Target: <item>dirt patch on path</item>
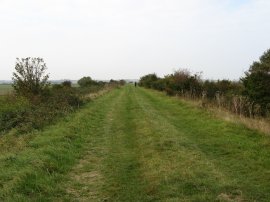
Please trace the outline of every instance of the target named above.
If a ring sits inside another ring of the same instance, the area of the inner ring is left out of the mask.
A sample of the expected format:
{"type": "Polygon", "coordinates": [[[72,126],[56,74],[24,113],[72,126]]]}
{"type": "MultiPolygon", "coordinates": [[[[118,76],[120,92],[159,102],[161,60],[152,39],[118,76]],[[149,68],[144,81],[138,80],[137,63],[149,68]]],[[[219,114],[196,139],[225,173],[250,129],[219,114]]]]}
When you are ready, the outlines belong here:
{"type": "Polygon", "coordinates": [[[242,198],[242,193],[240,193],[242,192],[238,193],[235,195],[230,194],[222,193],[217,197],[217,200],[223,202],[242,202],[246,201],[242,198]]]}
{"type": "Polygon", "coordinates": [[[80,160],[78,164],[73,168],[70,174],[70,185],[66,190],[69,195],[69,198],[75,201],[104,201],[107,199],[101,200],[102,196],[100,192],[101,189],[103,185],[104,180],[102,174],[98,171],[97,167],[101,164],[101,159],[94,155],[93,153],[88,151],[84,156],[84,158],[80,160]]]}

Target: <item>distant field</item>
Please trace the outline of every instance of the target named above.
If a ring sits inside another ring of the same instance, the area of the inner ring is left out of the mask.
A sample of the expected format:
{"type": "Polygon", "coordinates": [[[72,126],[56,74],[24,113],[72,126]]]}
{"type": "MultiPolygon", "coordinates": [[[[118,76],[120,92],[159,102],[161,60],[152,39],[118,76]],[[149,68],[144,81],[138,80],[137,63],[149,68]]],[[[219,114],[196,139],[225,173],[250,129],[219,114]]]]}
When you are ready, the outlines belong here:
{"type": "Polygon", "coordinates": [[[0,84],[0,95],[4,95],[5,94],[10,93],[14,90],[13,89],[11,84],[0,84]]]}

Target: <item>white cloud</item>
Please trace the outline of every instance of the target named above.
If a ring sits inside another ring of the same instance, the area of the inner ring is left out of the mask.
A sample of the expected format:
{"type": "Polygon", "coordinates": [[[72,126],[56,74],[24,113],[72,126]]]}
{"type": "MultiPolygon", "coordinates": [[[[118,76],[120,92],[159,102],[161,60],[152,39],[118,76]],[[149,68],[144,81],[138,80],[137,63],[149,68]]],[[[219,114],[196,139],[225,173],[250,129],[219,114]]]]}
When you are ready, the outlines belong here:
{"type": "Polygon", "coordinates": [[[0,79],[10,79],[16,57],[37,56],[44,57],[47,62],[52,78],[68,78],[75,79],[85,75],[89,75],[95,78],[103,79],[116,78],[137,78],[142,75],[151,72],[156,72],[161,75],[171,72],[173,68],[186,67],[196,71],[203,71],[206,78],[230,78],[235,79],[240,77],[244,70],[266,50],[270,47],[269,39],[270,29],[270,1],[264,0],[247,0],[237,4],[232,0],[219,1],[215,0],[192,0],[186,1],[172,0],[43,0],[1,0],[0,5],[0,22],[1,26],[0,39],[0,64],[1,72],[0,79]]]}

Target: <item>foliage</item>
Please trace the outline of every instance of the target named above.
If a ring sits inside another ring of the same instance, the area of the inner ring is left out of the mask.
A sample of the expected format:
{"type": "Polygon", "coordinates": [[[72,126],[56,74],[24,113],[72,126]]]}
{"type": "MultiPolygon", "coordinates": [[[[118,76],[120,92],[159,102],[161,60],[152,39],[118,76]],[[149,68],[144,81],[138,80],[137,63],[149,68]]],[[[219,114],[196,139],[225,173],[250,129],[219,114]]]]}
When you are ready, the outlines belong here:
{"type": "Polygon", "coordinates": [[[219,91],[218,86],[217,86],[215,81],[207,80],[203,83],[203,88],[205,91],[207,98],[212,99],[214,99],[217,92],[219,91]]]}
{"type": "Polygon", "coordinates": [[[123,80],[116,80],[110,79],[110,82],[109,80],[108,85],[112,87],[117,87],[118,89],[121,85],[122,86],[126,84],[126,81],[122,79],[123,80]]]}
{"type": "Polygon", "coordinates": [[[126,81],[122,79],[120,81],[119,79],[119,84],[123,86],[124,85],[126,84],[126,81]]]}
{"type": "Polygon", "coordinates": [[[169,83],[168,87],[172,89],[173,91],[178,92],[183,92],[190,89],[189,86],[188,82],[191,76],[191,73],[186,69],[180,69],[176,71],[173,74],[166,76],[169,81],[169,83]]]}
{"type": "Polygon", "coordinates": [[[12,95],[6,95],[8,96],[4,96],[0,97],[0,134],[2,130],[3,131],[9,130],[19,125],[20,123],[24,118],[24,114],[29,108],[30,110],[31,105],[29,101],[23,97],[20,97],[12,95]]]}
{"type": "MultiPolygon", "coordinates": [[[[270,91],[268,90],[270,85],[269,80],[263,77],[263,75],[268,78],[269,74],[262,74],[260,71],[256,77],[257,79],[264,80],[260,83],[257,82],[254,86],[254,80],[249,79],[249,83],[252,83],[254,87],[254,93],[255,95],[259,94],[258,97],[262,101],[254,103],[254,98],[250,100],[251,96],[247,97],[246,95],[242,96],[246,86],[242,85],[244,84],[239,81],[221,80],[214,81],[208,80],[203,81],[200,74],[191,74],[191,72],[186,69],[180,69],[171,74],[167,75],[162,78],[158,78],[155,74],[149,74],[141,77],[139,84],[144,87],[148,88],[152,88],[161,91],[165,91],[167,95],[173,96],[177,95],[185,98],[192,99],[201,100],[202,105],[203,107],[210,106],[214,105],[218,107],[222,107],[240,115],[251,116],[249,117],[259,116],[263,115],[263,111],[266,114],[270,103],[267,96],[263,100],[263,95],[269,95],[270,91]],[[264,91],[259,89],[263,88],[264,91]]],[[[252,78],[255,74],[253,72],[250,78],[252,78]]],[[[264,61],[266,60],[264,57],[264,61]]]]}
{"type": "Polygon", "coordinates": [[[49,76],[50,75],[45,73],[46,69],[47,69],[46,64],[42,58],[33,58],[29,57],[27,58],[23,58],[21,59],[17,58],[15,67],[15,71],[13,74],[13,86],[16,93],[23,96],[30,98],[34,96],[41,95],[44,91],[44,90],[48,88],[49,84],[48,80],[49,76]]]}
{"type": "Polygon", "coordinates": [[[82,87],[89,87],[93,85],[97,85],[97,82],[93,80],[92,79],[92,78],[88,76],[89,77],[84,77],[79,80],[78,81],[79,86],[82,87]]]}
{"type": "Polygon", "coordinates": [[[33,104],[33,101],[30,102],[21,96],[6,96],[1,100],[0,117],[0,132],[4,133],[5,132],[13,128],[17,128],[20,133],[26,132],[35,129],[39,129],[55,120],[58,116],[64,115],[72,111],[77,108],[82,104],[82,100],[79,95],[74,88],[59,87],[61,88],[53,88],[48,91],[45,97],[45,94],[37,101],[33,104]]]}
{"type": "Polygon", "coordinates": [[[67,88],[71,88],[72,86],[72,82],[68,80],[66,80],[62,82],[62,86],[66,87],[67,88]]]}
{"type": "Polygon", "coordinates": [[[43,94],[37,97],[32,97],[30,101],[29,97],[26,98],[17,94],[13,95],[0,96],[0,134],[6,133],[8,131],[15,128],[18,133],[23,133],[28,132],[34,129],[40,129],[47,125],[52,123],[59,117],[67,114],[77,109],[89,100],[89,98],[85,99],[85,95],[96,92],[104,88],[104,84],[97,86],[92,86],[88,88],[78,88],[72,87],[70,81],[65,81],[61,84],[55,84],[50,88],[46,90],[43,94]]]}
{"type": "Polygon", "coordinates": [[[189,92],[191,93],[191,96],[199,95],[201,93],[202,89],[200,78],[201,77],[197,74],[191,75],[191,73],[186,69],[180,69],[176,71],[173,74],[167,75],[163,78],[158,78],[156,74],[150,74],[143,76],[140,80],[139,85],[147,88],[151,88],[163,91],[164,90],[166,91],[168,95],[174,95],[179,94],[183,95],[189,92]]]}
{"type": "Polygon", "coordinates": [[[155,74],[149,74],[147,75],[146,75],[140,78],[140,80],[139,85],[147,88],[152,88],[154,85],[154,81],[155,83],[158,79],[157,75],[155,74]]]}
{"type": "Polygon", "coordinates": [[[217,81],[205,80],[203,83],[202,87],[206,94],[208,99],[215,99],[217,93],[218,93],[224,96],[235,95],[241,95],[243,88],[242,84],[239,82],[233,82],[229,80],[219,80],[217,81]]]}
{"type": "Polygon", "coordinates": [[[245,89],[244,94],[248,96],[251,100],[260,105],[262,109],[262,114],[265,115],[265,112],[269,106],[270,102],[270,49],[264,53],[260,58],[260,61],[256,62],[253,63],[245,74],[245,76],[242,80],[245,87],[245,89]]]}

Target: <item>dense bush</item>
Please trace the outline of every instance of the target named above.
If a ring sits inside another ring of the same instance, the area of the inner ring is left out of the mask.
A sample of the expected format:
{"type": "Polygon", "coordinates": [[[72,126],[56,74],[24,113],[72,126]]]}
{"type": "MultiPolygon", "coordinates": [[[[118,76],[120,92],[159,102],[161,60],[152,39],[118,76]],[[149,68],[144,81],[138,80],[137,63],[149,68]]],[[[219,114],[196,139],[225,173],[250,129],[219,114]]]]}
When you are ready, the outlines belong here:
{"type": "Polygon", "coordinates": [[[33,129],[39,129],[55,121],[56,118],[67,114],[73,111],[79,107],[85,102],[89,100],[89,98],[85,99],[85,95],[96,92],[104,88],[104,83],[97,85],[84,88],[72,87],[71,82],[69,81],[65,81],[61,84],[55,84],[48,88],[41,94],[29,97],[25,97],[19,94],[0,96],[0,134],[8,131],[14,128],[20,133],[29,131],[33,129]]]}
{"type": "Polygon", "coordinates": [[[51,123],[55,118],[68,113],[79,107],[82,103],[81,99],[75,88],[67,87],[63,86],[61,87],[57,86],[52,88],[43,96],[35,97],[35,102],[29,100],[21,96],[17,96],[13,95],[2,96],[2,99],[0,101],[0,131],[7,131],[13,128],[17,128],[19,131],[24,132],[28,131],[32,129],[37,129],[41,128],[45,125],[51,123]]]}
{"type": "Polygon", "coordinates": [[[94,93],[106,87],[117,87],[125,84],[124,80],[117,81],[113,80],[107,83],[102,81],[96,81],[91,79],[91,77],[84,77],[79,80],[78,83],[80,87],[73,87],[71,81],[67,80],[60,84],[51,85],[48,81],[49,75],[45,73],[46,65],[42,58],[28,58],[17,59],[14,73],[13,74],[13,86],[15,91],[15,95],[6,95],[0,97],[0,135],[14,128],[20,132],[27,132],[33,129],[39,129],[52,122],[54,122],[57,117],[62,116],[73,111],[91,99],[90,93],[94,93]]]}
{"type": "Polygon", "coordinates": [[[167,95],[173,96],[176,95],[191,99],[201,100],[203,106],[213,106],[213,105],[227,109],[237,114],[251,117],[258,116],[264,116],[269,115],[270,109],[270,60],[270,50],[261,58],[261,62],[254,63],[246,74],[246,77],[239,81],[221,80],[214,81],[208,80],[203,81],[198,74],[191,74],[187,69],[181,69],[169,75],[167,75],[163,78],[159,78],[156,74],[149,74],[142,77],[139,82],[139,85],[147,88],[152,88],[161,91],[165,91],[167,95]]]}
{"type": "Polygon", "coordinates": [[[107,84],[107,85],[112,87],[114,88],[117,87],[115,88],[122,86],[126,84],[126,81],[124,80],[115,80],[111,79],[107,84]]]}
{"type": "Polygon", "coordinates": [[[45,90],[41,94],[29,97],[19,94],[0,96],[0,134],[2,134],[14,128],[15,128],[18,133],[28,132],[34,129],[40,129],[47,125],[52,123],[59,117],[63,116],[77,109],[85,103],[91,99],[89,95],[97,92],[105,88],[114,88],[125,84],[124,80],[116,81],[117,80],[112,80],[109,82],[96,81],[94,85],[85,86],[81,87],[72,87],[72,83],[69,81],[65,81],[60,84],[55,84],[51,86],[45,90]]]}
{"type": "Polygon", "coordinates": [[[18,97],[13,95],[9,95],[5,96],[1,96],[0,99],[0,131],[8,130],[15,127],[21,122],[23,118],[23,114],[28,110],[30,109],[31,105],[28,100],[22,97],[18,97]]]}
{"type": "Polygon", "coordinates": [[[150,74],[146,75],[142,77],[141,78],[139,84],[141,86],[142,86],[149,88],[153,88],[155,84],[154,83],[159,80],[159,79],[156,74],[150,74]]]}
{"type": "Polygon", "coordinates": [[[262,115],[265,116],[269,110],[270,108],[270,49],[264,53],[260,58],[260,62],[254,62],[246,73],[244,78],[242,78],[243,83],[245,87],[244,92],[245,95],[256,104],[260,106],[262,115]]]}
{"type": "Polygon", "coordinates": [[[94,85],[98,85],[98,82],[93,80],[92,79],[92,78],[88,76],[89,77],[84,77],[78,80],[78,83],[80,87],[89,87],[94,85]]]}
{"type": "Polygon", "coordinates": [[[147,88],[151,88],[156,89],[162,91],[166,91],[168,95],[189,95],[193,97],[200,95],[202,92],[202,86],[200,77],[196,74],[192,75],[188,70],[184,69],[181,69],[176,71],[172,74],[168,75],[163,78],[159,78],[156,74],[149,74],[145,76],[141,77],[140,82],[139,80],[139,85],[147,88]]]}

